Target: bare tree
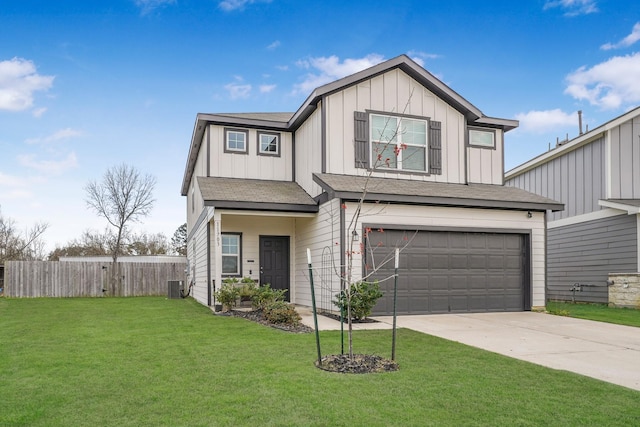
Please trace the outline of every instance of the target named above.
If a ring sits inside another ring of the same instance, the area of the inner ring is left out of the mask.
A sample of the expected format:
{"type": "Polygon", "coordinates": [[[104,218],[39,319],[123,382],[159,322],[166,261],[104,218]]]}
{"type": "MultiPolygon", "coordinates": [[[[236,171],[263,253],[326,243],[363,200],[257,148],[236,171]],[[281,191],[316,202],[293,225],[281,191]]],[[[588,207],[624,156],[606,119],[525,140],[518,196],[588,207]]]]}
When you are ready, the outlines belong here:
{"type": "MultiPolygon", "coordinates": [[[[115,228],[116,239],[111,255],[115,264],[120,253],[127,226],[130,222],[135,222],[148,215],[151,211],[154,203],[153,192],[156,182],[155,176],[143,175],[133,167],[125,164],[121,164],[108,169],[105,173],[101,182],[90,181],[85,188],[87,195],[86,202],[88,207],[107,220],[109,224],[115,228]]],[[[113,269],[114,273],[113,280],[113,287],[117,286],[117,269],[113,269]]]]}
{"type": "Polygon", "coordinates": [[[10,260],[34,260],[43,259],[43,255],[44,244],[42,236],[49,226],[47,223],[40,222],[20,233],[15,226],[15,221],[9,217],[4,217],[0,210],[0,263],[10,260]]]}

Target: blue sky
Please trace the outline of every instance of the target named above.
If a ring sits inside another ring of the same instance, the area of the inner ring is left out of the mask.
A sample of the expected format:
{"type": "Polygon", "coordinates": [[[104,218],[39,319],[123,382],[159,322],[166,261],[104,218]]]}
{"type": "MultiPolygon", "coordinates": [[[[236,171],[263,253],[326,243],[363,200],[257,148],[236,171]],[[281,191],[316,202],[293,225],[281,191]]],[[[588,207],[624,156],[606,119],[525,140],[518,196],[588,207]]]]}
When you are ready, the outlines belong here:
{"type": "Polygon", "coordinates": [[[179,192],[196,113],[296,111],[313,88],[404,53],[410,56],[489,116],[520,120],[520,128],[506,134],[506,170],[546,151],[550,142],[578,135],[577,110],[583,110],[583,123],[591,129],[640,104],[640,9],[634,0],[419,1],[185,0],[38,1],[34,0],[4,0],[0,8],[0,208],[23,229],[40,220],[51,224],[44,237],[50,250],[80,236],[85,229],[103,230],[107,222],[86,209],[84,187],[89,180],[100,179],[106,169],[123,162],[158,178],[153,213],[134,229],[170,236],[185,219],[185,202],[179,192]]]}

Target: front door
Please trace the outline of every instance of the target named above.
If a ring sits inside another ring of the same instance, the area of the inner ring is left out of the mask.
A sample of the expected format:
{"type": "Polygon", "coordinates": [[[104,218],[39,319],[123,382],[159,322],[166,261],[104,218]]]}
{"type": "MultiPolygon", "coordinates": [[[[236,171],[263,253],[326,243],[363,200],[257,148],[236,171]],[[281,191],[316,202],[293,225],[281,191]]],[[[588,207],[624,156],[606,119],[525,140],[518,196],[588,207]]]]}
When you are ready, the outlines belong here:
{"type": "Polygon", "coordinates": [[[289,236],[260,236],[259,240],[260,252],[260,285],[270,284],[271,289],[283,289],[287,290],[285,297],[286,301],[290,301],[289,252],[289,236]]]}

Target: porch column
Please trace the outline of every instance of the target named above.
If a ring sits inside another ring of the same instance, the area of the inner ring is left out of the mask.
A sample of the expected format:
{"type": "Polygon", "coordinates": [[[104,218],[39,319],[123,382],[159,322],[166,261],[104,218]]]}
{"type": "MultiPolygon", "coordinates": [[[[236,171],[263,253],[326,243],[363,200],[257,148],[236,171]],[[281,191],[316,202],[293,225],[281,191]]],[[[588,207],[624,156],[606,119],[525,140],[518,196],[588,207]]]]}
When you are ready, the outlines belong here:
{"type": "Polygon", "coordinates": [[[210,261],[213,268],[212,276],[215,281],[216,290],[219,289],[222,284],[222,268],[221,231],[222,227],[221,220],[221,213],[217,210],[214,212],[213,223],[212,253],[211,255],[212,259],[210,261]]]}

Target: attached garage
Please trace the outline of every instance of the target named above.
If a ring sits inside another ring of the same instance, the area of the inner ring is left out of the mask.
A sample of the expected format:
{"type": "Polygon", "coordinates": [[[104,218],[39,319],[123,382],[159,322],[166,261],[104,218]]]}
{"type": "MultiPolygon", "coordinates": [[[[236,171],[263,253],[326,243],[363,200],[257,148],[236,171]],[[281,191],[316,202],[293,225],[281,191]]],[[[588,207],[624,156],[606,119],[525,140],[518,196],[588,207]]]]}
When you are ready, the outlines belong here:
{"type": "Polygon", "coordinates": [[[372,311],[376,316],[393,314],[394,262],[389,260],[392,248],[401,247],[397,295],[397,314],[420,314],[522,311],[531,309],[531,290],[529,274],[529,234],[520,232],[451,230],[425,230],[413,231],[371,228],[367,234],[365,267],[365,274],[375,266],[379,269],[369,280],[378,280],[384,295],[372,311]]]}

